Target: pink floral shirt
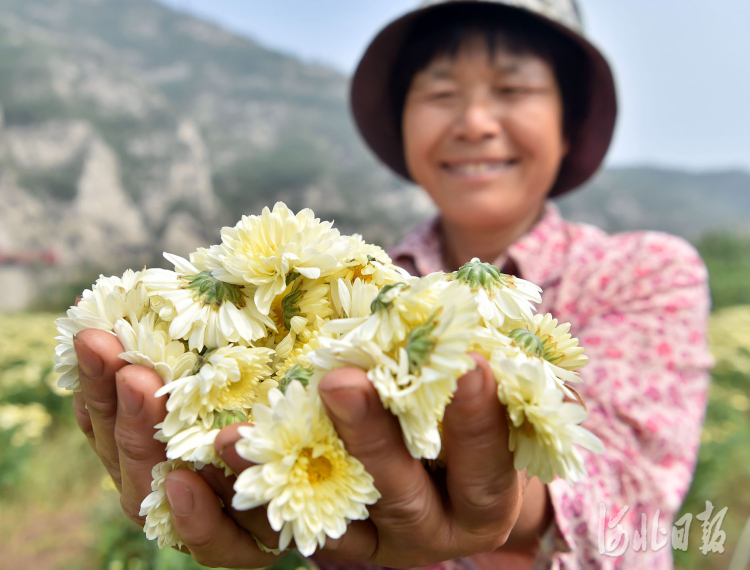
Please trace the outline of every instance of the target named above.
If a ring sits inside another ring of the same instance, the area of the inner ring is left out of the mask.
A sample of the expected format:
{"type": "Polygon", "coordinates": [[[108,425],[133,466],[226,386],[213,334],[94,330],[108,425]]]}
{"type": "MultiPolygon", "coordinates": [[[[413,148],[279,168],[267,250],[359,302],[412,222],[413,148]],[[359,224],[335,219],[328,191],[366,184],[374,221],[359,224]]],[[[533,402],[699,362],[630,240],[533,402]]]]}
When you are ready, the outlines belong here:
{"type": "MultiPolygon", "coordinates": [[[[589,477],[574,485],[558,478],[547,486],[554,510],[554,520],[541,540],[535,568],[570,570],[623,568],[666,570],[672,568],[672,522],[691,484],[699,445],[712,360],[707,348],[706,328],[710,306],[705,265],[693,247],[680,238],[658,232],[635,232],[610,235],[591,225],[566,222],[550,202],[535,227],[493,262],[499,267],[514,267],[515,274],[544,288],[540,312],[550,312],[562,322],[571,322],[571,334],[578,337],[591,362],[580,372],[583,383],[577,386],[587,404],[590,415],[583,425],[601,439],[607,450],[602,456],[584,452],[589,477]],[[617,536],[618,523],[629,539],[626,548],[617,536]]],[[[390,252],[395,263],[418,275],[446,269],[442,257],[439,218],[418,227],[390,252]]],[[[477,568],[466,559],[434,565],[431,570],[445,570],[477,568]]]]}

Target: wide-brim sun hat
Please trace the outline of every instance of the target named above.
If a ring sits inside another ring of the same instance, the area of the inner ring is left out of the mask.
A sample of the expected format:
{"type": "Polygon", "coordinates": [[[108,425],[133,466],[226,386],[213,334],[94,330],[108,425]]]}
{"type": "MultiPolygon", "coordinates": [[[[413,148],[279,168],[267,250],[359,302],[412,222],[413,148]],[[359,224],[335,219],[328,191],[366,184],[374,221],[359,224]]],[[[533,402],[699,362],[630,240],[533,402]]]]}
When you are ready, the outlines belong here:
{"type": "Polygon", "coordinates": [[[395,20],[382,29],[369,44],[356,69],[351,82],[350,103],[354,120],[363,138],[380,160],[402,177],[411,181],[405,158],[399,122],[400,109],[395,109],[389,87],[393,71],[403,46],[415,24],[426,14],[458,5],[478,4],[483,6],[496,5],[498,10],[514,10],[523,12],[549,26],[552,32],[571,39],[582,51],[586,59],[587,105],[569,149],[561,164],[556,181],[549,194],[554,197],[581,186],[599,169],[612,140],[617,112],[616,90],[613,75],[607,60],[591,42],[585,38],[579,10],[574,0],[428,0],[419,7],[395,20]]]}

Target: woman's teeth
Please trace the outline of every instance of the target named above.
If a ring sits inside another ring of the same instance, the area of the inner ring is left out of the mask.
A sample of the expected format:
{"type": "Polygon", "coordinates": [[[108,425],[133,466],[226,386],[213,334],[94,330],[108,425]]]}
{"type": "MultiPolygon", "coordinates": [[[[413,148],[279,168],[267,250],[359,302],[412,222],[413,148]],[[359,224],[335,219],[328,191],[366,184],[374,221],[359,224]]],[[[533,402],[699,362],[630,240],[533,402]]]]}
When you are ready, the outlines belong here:
{"type": "Polygon", "coordinates": [[[498,161],[455,164],[454,165],[446,164],[445,167],[452,172],[461,175],[478,175],[503,170],[515,164],[516,160],[510,160],[506,161],[498,161]]]}

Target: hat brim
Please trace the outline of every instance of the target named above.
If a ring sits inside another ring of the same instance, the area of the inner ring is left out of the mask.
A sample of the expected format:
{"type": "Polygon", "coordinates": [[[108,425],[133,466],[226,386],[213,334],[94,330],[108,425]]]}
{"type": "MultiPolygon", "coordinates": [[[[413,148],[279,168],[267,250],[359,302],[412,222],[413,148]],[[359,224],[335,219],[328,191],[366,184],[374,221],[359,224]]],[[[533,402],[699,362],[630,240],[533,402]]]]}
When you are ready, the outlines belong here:
{"type": "MultiPolygon", "coordinates": [[[[425,13],[448,8],[459,3],[448,2],[418,9],[408,13],[383,28],[368,46],[352,78],[350,92],[351,112],[361,135],[380,160],[403,178],[412,181],[405,160],[401,134],[396,119],[398,110],[394,109],[389,87],[393,68],[402,46],[414,24],[425,13]]],[[[538,19],[580,46],[588,61],[588,108],[575,140],[571,142],[569,150],[562,162],[556,181],[549,194],[553,196],[565,193],[583,184],[597,171],[603,161],[612,139],[617,113],[616,89],[612,72],[605,58],[595,46],[567,27],[530,10],[498,3],[476,0],[462,1],[461,6],[473,3],[496,6],[498,10],[510,10],[521,11],[538,19]]]]}

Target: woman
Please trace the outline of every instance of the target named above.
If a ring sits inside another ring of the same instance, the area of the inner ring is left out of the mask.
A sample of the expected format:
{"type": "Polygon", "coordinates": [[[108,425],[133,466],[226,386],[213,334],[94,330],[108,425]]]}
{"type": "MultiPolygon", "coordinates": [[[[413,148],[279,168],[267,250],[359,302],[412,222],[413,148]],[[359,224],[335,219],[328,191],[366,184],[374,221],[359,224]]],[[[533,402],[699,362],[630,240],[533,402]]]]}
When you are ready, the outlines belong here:
{"type": "MultiPolygon", "coordinates": [[[[544,287],[544,310],[569,323],[592,360],[582,373],[590,417],[585,426],[603,440],[608,452],[586,460],[590,477],[576,486],[558,479],[547,485],[513,470],[504,417],[486,361],[464,377],[442,423],[447,462],[445,481],[436,482],[405,449],[395,419],[382,409],[376,392],[361,371],[340,368],[320,382],[321,397],[349,452],[365,464],[382,496],[367,521],[355,521],[341,539],[328,541],[317,562],[324,568],[378,567],[493,568],[555,567],[559,568],[672,567],[671,551],[662,538],[688,489],[696,454],[708,380],[705,329],[708,305],[705,268],[692,248],[678,238],[646,232],[608,236],[594,227],[566,223],[546,198],[569,191],[587,180],[599,167],[611,139],[616,109],[614,87],[608,64],[582,36],[576,6],[565,0],[508,0],[492,2],[433,2],[388,25],[369,46],[352,81],[352,102],[355,119],[367,143],[391,169],[423,186],[438,206],[441,215],[413,232],[391,252],[395,261],[416,274],[455,269],[475,256],[544,287]],[[639,549],[609,541],[611,519],[622,512],[619,522],[639,549]],[[643,544],[642,514],[651,530],[659,513],[655,541],[643,544]]],[[[119,346],[113,336],[85,330],[76,340],[83,390],[74,404],[81,426],[121,489],[123,509],[137,522],[139,503],[150,490],[150,467],[164,458],[163,446],[152,439],[152,427],[164,417],[164,401],[152,398],[162,381],[152,371],[118,361],[119,346]]],[[[217,495],[230,505],[231,485],[208,469],[199,474],[184,470],[170,473],[166,488],[176,530],[198,561],[211,566],[259,567],[273,560],[258,549],[253,536],[272,548],[277,542],[261,508],[243,513],[222,510],[217,495]]],[[[234,453],[235,425],[217,437],[217,447],[236,472],[248,465],[234,453]]]]}

